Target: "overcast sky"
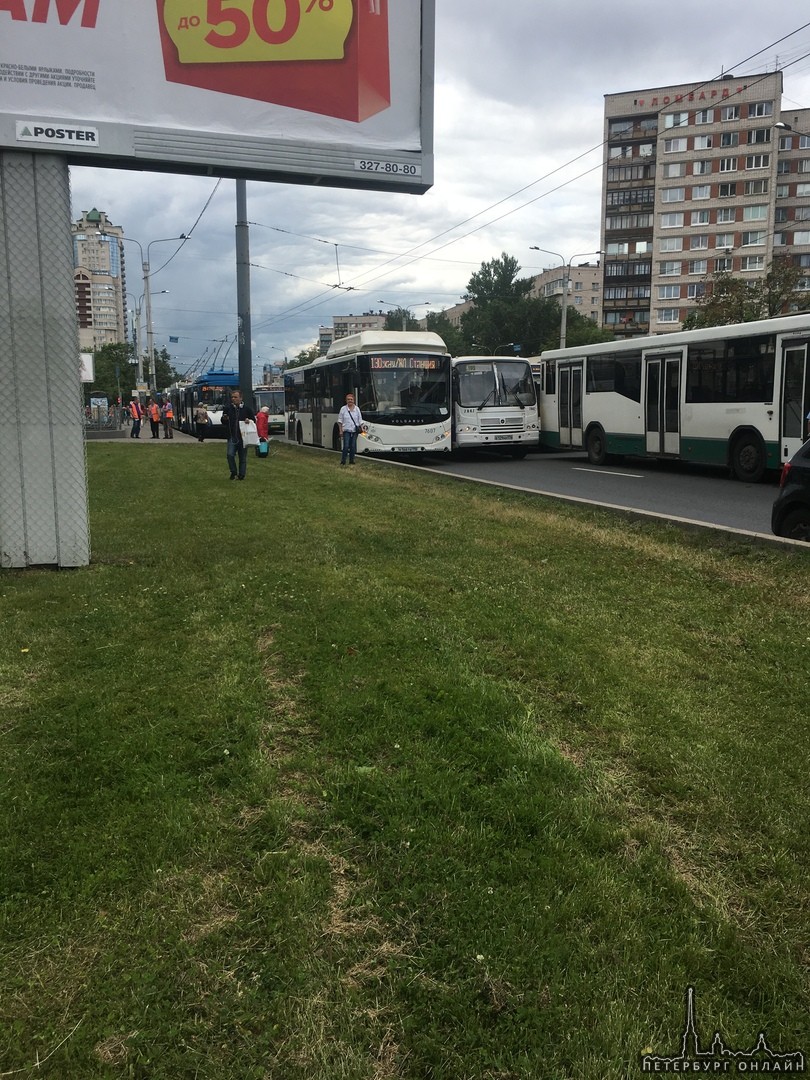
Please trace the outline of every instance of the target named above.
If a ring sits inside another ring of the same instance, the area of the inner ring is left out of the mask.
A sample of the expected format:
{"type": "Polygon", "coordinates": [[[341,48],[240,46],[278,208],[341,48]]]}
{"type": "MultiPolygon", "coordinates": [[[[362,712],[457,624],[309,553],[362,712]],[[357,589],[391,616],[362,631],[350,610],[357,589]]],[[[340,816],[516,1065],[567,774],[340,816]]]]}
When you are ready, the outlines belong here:
{"type": "MultiPolygon", "coordinates": [[[[783,68],[786,105],[810,108],[810,10],[802,0],[684,0],[668,5],[595,0],[436,0],[435,185],[424,196],[248,182],[254,370],[267,361],[277,363],[316,342],[319,324],[331,324],[332,316],[402,305],[418,316],[456,304],[480,264],[505,252],[516,258],[527,276],[561,261],[530,250],[532,244],[558,252],[566,259],[598,249],[604,94],[783,68]]],[[[95,206],[140,243],[190,232],[208,203],[190,239],[164,269],[159,269],[178,247],[170,242],[151,247],[154,344],[167,347],[182,372],[236,332],[235,235],[235,181],[74,167],[71,172],[74,218],[95,206]]],[[[135,301],[142,292],[136,246],[126,245],[129,287],[135,301]]],[[[236,367],[238,353],[234,344],[226,361],[236,367]]]]}

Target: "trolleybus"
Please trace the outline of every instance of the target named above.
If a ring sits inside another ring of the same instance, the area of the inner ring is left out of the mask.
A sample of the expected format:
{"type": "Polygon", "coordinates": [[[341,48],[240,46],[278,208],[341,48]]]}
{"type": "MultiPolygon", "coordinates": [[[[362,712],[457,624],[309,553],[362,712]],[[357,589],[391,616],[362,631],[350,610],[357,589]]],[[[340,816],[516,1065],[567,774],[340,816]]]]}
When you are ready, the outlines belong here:
{"type": "Polygon", "coordinates": [[[340,450],[338,415],[348,393],[353,393],[365,421],[356,446],[359,454],[449,452],[451,448],[451,361],[442,338],[431,332],[365,331],[337,340],[324,357],[284,374],[288,416],[288,434],[299,442],[340,450]]]}
{"type": "Polygon", "coordinates": [[[808,366],[810,315],[805,314],[545,352],[531,361],[540,396],[541,445],[549,450],[585,449],[592,464],[601,464],[614,455],[666,458],[729,467],[736,478],[751,482],[759,481],[767,469],[778,469],[803,443],[810,404],[810,373],[808,366]]]}
{"type": "Polygon", "coordinates": [[[491,450],[509,454],[515,458],[522,458],[531,450],[539,448],[539,427],[537,399],[531,368],[527,360],[516,357],[478,355],[452,358],[453,428],[453,448],[461,450],[491,450]]]}

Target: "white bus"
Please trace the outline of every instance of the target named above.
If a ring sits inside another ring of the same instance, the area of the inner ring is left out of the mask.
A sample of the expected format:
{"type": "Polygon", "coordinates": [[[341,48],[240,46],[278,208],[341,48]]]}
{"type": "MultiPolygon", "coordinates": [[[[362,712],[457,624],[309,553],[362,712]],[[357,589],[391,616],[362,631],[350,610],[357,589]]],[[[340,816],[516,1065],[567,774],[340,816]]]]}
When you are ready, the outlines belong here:
{"type": "Polygon", "coordinates": [[[545,352],[531,361],[540,396],[541,446],[551,450],[585,449],[591,464],[603,464],[610,455],[664,458],[729,467],[737,479],[756,483],[768,469],[777,469],[802,445],[806,431],[805,418],[810,410],[810,373],[808,369],[810,314],[805,314],[545,352]]]}
{"type": "Polygon", "coordinates": [[[531,450],[539,448],[539,428],[537,398],[530,365],[527,360],[516,357],[478,355],[452,358],[453,448],[460,450],[486,449],[510,454],[513,458],[522,458],[531,450]]]}
{"type": "Polygon", "coordinates": [[[307,365],[289,370],[285,375],[288,435],[298,442],[339,450],[338,414],[348,392],[353,393],[365,421],[357,443],[358,453],[400,453],[449,452],[451,448],[451,361],[441,336],[428,332],[366,331],[337,340],[325,356],[307,365]]]}

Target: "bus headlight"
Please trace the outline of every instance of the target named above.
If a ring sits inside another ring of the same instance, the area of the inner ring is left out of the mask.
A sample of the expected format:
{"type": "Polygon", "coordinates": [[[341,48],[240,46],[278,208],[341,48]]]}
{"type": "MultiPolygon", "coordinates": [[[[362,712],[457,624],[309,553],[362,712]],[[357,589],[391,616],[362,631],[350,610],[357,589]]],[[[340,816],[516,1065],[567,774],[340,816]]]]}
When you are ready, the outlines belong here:
{"type": "Polygon", "coordinates": [[[361,433],[363,435],[371,442],[380,443],[383,441],[376,435],[370,432],[366,431],[361,433]]]}

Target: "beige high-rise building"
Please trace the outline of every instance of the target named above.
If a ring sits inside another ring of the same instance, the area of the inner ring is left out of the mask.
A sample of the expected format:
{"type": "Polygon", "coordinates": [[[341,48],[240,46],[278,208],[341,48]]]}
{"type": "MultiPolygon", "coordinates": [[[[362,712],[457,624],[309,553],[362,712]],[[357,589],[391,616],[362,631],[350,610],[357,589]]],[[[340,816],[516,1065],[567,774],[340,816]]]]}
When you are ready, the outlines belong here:
{"type": "Polygon", "coordinates": [[[81,213],[81,218],[72,224],[74,259],[74,283],[79,330],[80,348],[93,351],[108,343],[124,342],[127,336],[125,259],[122,228],[111,223],[104,212],[95,209],[81,213]]]}
{"type": "Polygon", "coordinates": [[[765,275],[774,257],[784,255],[809,271],[791,308],[803,307],[801,291],[806,290],[810,306],[810,110],[794,110],[784,106],[782,74],[778,72],[605,95],[605,165],[603,173],[601,246],[603,254],[602,326],[622,337],[677,331],[706,288],[709,277],[718,270],[753,281],[765,275]]]}

